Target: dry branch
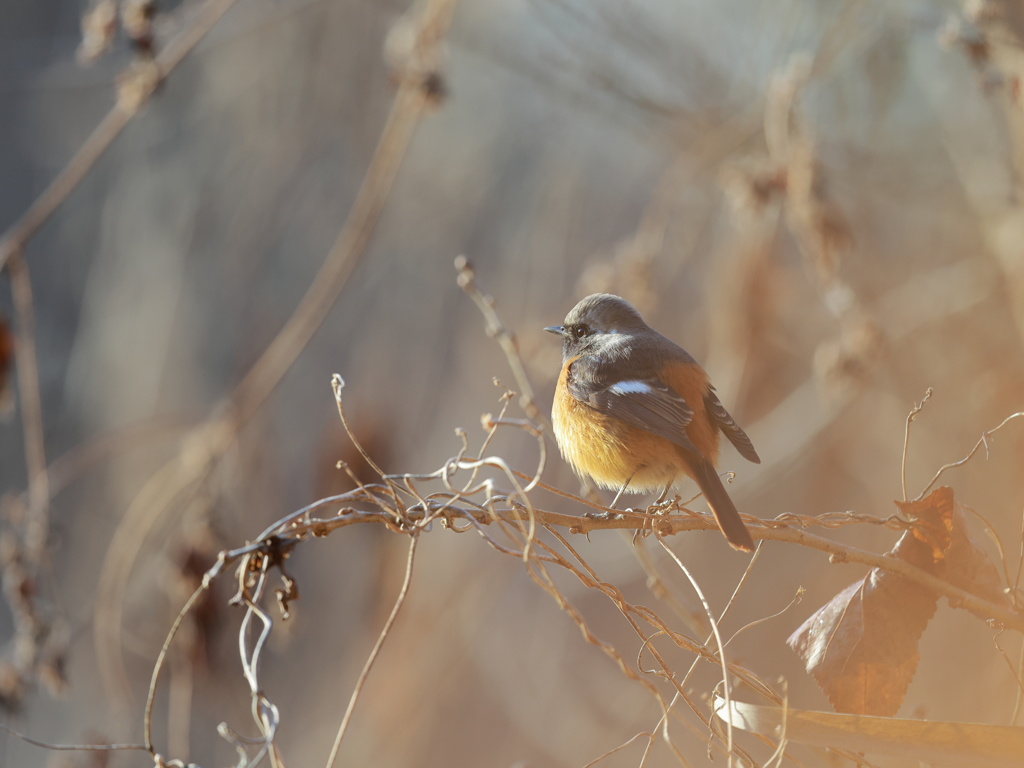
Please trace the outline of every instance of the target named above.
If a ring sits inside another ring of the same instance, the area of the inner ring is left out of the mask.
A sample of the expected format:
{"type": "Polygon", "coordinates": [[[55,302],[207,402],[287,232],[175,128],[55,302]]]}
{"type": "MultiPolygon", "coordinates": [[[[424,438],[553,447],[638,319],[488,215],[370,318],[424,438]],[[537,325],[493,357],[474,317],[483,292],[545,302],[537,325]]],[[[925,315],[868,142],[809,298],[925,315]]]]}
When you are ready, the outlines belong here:
{"type": "MultiPolygon", "coordinates": [[[[0,271],[7,265],[12,256],[23,251],[29,241],[86,177],[100,158],[114,142],[160,85],[202,40],[237,0],[207,0],[193,17],[189,25],[161,51],[145,70],[147,74],[144,87],[133,89],[133,98],[120,97],[57,176],[28,209],[0,238],[0,271]]],[[[136,77],[133,82],[141,84],[141,80],[136,77]]]]}
{"type": "MultiPolygon", "coordinates": [[[[288,321],[224,403],[214,410],[215,415],[183,442],[182,452],[152,476],[135,500],[120,527],[115,531],[98,584],[98,593],[106,597],[98,606],[94,629],[99,650],[98,663],[106,687],[123,700],[128,698],[128,684],[121,657],[122,605],[129,574],[150,531],[190,489],[196,489],[234,442],[239,429],[260,409],[323,322],[364,252],[384,207],[417,125],[433,104],[437,94],[418,78],[402,78],[387,120],[361,186],[344,225],[317,275],[288,321]]],[[[411,12],[425,44],[440,46],[454,12],[455,0],[435,0],[411,12]]]]}

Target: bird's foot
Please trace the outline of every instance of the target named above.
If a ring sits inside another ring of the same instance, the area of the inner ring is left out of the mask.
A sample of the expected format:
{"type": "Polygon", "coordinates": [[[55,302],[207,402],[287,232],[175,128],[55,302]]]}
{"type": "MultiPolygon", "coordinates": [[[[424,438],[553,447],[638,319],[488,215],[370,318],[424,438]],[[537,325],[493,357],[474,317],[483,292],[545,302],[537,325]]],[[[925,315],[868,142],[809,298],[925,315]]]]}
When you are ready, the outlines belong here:
{"type": "Polygon", "coordinates": [[[650,514],[661,515],[666,515],[679,508],[679,496],[677,495],[669,499],[659,499],[648,507],[646,512],[650,514]]]}

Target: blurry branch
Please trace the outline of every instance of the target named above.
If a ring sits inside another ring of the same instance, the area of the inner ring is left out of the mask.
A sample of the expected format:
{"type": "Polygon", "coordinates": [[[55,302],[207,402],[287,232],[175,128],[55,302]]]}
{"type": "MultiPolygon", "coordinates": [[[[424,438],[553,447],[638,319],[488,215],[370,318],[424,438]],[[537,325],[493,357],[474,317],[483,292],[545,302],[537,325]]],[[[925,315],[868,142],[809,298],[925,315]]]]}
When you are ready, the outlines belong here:
{"type": "MultiPolygon", "coordinates": [[[[760,111],[749,107],[732,114],[717,122],[713,130],[707,129],[678,149],[655,184],[636,228],[627,238],[617,244],[611,259],[591,261],[581,273],[575,287],[577,293],[584,295],[597,292],[611,292],[629,296],[632,302],[645,313],[654,311],[663,297],[662,282],[652,275],[652,266],[663,251],[670,227],[678,218],[678,211],[683,199],[680,191],[701,176],[719,167],[723,161],[756,137],[760,121],[760,111]]],[[[703,232],[699,226],[685,232],[688,243],[675,246],[674,251],[686,254],[703,232]]],[[[680,256],[675,263],[682,264],[685,258],[680,256]]]]}
{"type": "MultiPolygon", "coordinates": [[[[971,310],[990,299],[999,286],[993,275],[968,262],[962,262],[916,274],[912,279],[892,289],[874,302],[871,309],[874,315],[884,318],[888,341],[894,347],[924,329],[953,315],[971,310]],[[928,296],[929,300],[923,304],[919,300],[919,296],[928,296]]],[[[818,445],[823,435],[843,415],[854,400],[855,392],[849,388],[827,402],[821,397],[818,381],[812,376],[797,386],[767,414],[749,426],[748,431],[759,445],[766,445],[763,451],[764,459],[751,483],[745,485],[742,494],[757,494],[759,483],[768,482],[780,468],[787,467],[797,458],[818,445]]]]}
{"type": "Polygon", "coordinates": [[[151,423],[124,430],[81,445],[47,465],[44,437],[44,425],[36,349],[33,299],[28,267],[19,250],[12,253],[7,265],[15,307],[18,342],[17,368],[27,473],[26,493],[7,498],[3,510],[12,530],[0,539],[0,575],[6,600],[14,622],[14,637],[10,646],[11,659],[4,661],[0,678],[0,704],[16,708],[33,680],[41,680],[54,692],[65,685],[64,665],[69,637],[62,612],[41,602],[48,561],[50,501],[73,479],[95,462],[106,458],[116,451],[137,447],[139,437],[165,436],[167,424],[151,423]]]}
{"type": "Polygon", "coordinates": [[[28,479],[27,510],[19,515],[22,530],[3,547],[3,585],[16,625],[12,674],[6,674],[0,698],[14,704],[20,697],[26,680],[38,677],[58,687],[63,683],[63,641],[50,620],[42,616],[33,596],[38,595],[42,565],[46,560],[51,492],[46,463],[42,407],[35,343],[32,292],[24,251],[29,241],[68,198],[168,75],[182,62],[235,0],[210,0],[201,6],[190,24],[159,56],[137,63],[122,77],[116,102],[53,181],[0,238],[0,272],[6,270],[10,276],[17,317],[18,335],[17,367],[28,479]]]}
{"type": "Polygon", "coordinates": [[[10,226],[0,239],[0,271],[6,266],[13,255],[23,250],[28,242],[77,187],[162,83],[198,44],[236,0],[207,0],[193,17],[191,23],[154,58],[146,65],[128,73],[121,84],[116,103],[83,143],[64,168],[21,217],[10,226]]]}
{"type": "MultiPolygon", "coordinates": [[[[641,29],[643,13],[623,13],[620,18],[614,18],[598,3],[584,2],[576,4],[562,0],[530,0],[531,11],[536,18],[537,28],[545,30],[552,38],[558,55],[538,57],[544,71],[537,81],[550,88],[556,73],[568,73],[577,77],[589,88],[583,95],[592,99],[595,94],[611,97],[621,104],[649,117],[678,123],[686,117],[685,108],[645,91],[650,89],[641,78],[628,76],[625,71],[614,71],[609,63],[619,60],[631,61],[634,67],[641,64],[655,77],[668,75],[668,67],[673,63],[664,56],[670,44],[651,30],[641,29]]],[[[710,92],[724,90],[723,77],[696,46],[681,46],[683,52],[675,51],[676,55],[685,55],[690,59],[680,70],[701,72],[705,78],[714,78],[712,84],[706,87],[710,92]]]]}
{"type": "Polygon", "coordinates": [[[539,422],[546,422],[536,405],[533,389],[519,354],[515,336],[505,327],[495,309],[493,297],[481,293],[475,281],[475,274],[466,256],[458,256],[455,261],[458,285],[475,303],[485,318],[487,335],[495,339],[505,354],[520,392],[520,404],[528,417],[539,422]]]}
{"type": "Polygon", "coordinates": [[[63,688],[67,635],[63,621],[39,599],[44,578],[49,532],[50,492],[45,449],[45,434],[35,337],[34,303],[28,268],[19,250],[11,254],[6,268],[11,282],[18,342],[17,371],[27,478],[27,499],[8,498],[4,511],[11,529],[0,537],[0,574],[5,598],[12,615],[14,630],[9,649],[10,659],[3,662],[0,678],[0,704],[13,708],[20,704],[22,696],[34,680],[43,680],[54,692],[63,688]]]}
{"type": "Polygon", "coordinates": [[[962,115],[963,109],[936,110],[948,154],[959,176],[965,198],[972,209],[989,256],[1003,274],[1001,288],[1007,296],[1007,304],[1014,318],[1018,337],[1024,340],[1024,263],[1021,259],[1019,245],[1024,234],[1024,209],[1021,204],[1021,190],[1024,177],[1024,7],[1016,0],[962,0],[959,13],[952,12],[939,37],[946,48],[958,48],[977,75],[976,87],[987,96],[992,105],[1002,116],[1008,147],[997,155],[990,146],[970,140],[971,132],[962,133],[956,122],[962,115]],[[1005,184],[992,185],[992,162],[1007,168],[1005,184]]]}
{"type": "MultiPolygon", "coordinates": [[[[837,319],[838,333],[822,342],[815,353],[814,365],[818,382],[834,394],[843,394],[850,386],[862,383],[876,365],[883,347],[882,325],[867,312],[856,289],[843,275],[842,262],[855,243],[848,219],[829,190],[827,170],[820,158],[819,141],[804,110],[804,93],[831,68],[842,51],[865,39],[864,24],[857,23],[866,5],[862,0],[847,0],[820,40],[813,55],[797,54],[770,79],[763,101],[763,130],[765,153],[740,160],[722,176],[748,240],[746,248],[754,268],[727,270],[730,276],[768,270],[766,254],[774,251],[780,217],[794,239],[813,278],[821,303],[837,319]]],[[[731,383],[745,377],[750,339],[732,339],[732,345],[719,342],[711,345],[720,359],[732,352],[730,359],[709,361],[715,368],[734,372],[723,384],[727,393],[731,383]]],[[[765,307],[763,283],[748,276],[746,283],[730,288],[727,299],[736,308],[733,313],[721,312],[723,318],[751,316],[751,309],[765,307]]]]}
{"type": "Polygon", "coordinates": [[[34,562],[40,562],[45,549],[49,525],[49,487],[44,440],[44,425],[36,349],[34,311],[31,284],[27,266],[20,252],[13,253],[8,266],[16,314],[16,323],[18,339],[17,367],[26,459],[29,517],[24,536],[27,553],[34,562]]]}
{"type": "Polygon", "coordinates": [[[102,597],[97,600],[92,630],[96,641],[97,666],[101,679],[110,695],[121,703],[130,699],[130,690],[121,659],[121,638],[124,597],[128,579],[139,553],[146,543],[147,535],[168,510],[183,503],[186,495],[207,480],[214,467],[215,451],[222,445],[228,445],[222,423],[214,422],[197,428],[186,438],[181,449],[173,459],[149,476],[113,533],[98,577],[97,594],[102,597]]]}
{"type": "Polygon", "coordinates": [[[147,746],[139,744],[53,744],[34,739],[0,722],[0,730],[28,744],[53,751],[95,751],[99,752],[112,751],[145,751],[147,746]]]}
{"type": "Polygon", "coordinates": [[[435,105],[444,85],[424,71],[425,63],[435,61],[454,12],[455,0],[433,0],[413,6],[407,18],[398,21],[404,30],[415,30],[416,36],[401,49],[408,57],[408,70],[401,69],[401,61],[394,60],[398,90],[363,181],[345,223],[319,271],[291,317],[221,407],[221,414],[194,430],[177,457],[151,477],[114,534],[96,588],[104,598],[97,606],[94,628],[100,672],[106,686],[124,700],[128,695],[128,684],[121,657],[121,638],[123,601],[128,578],[149,531],[188,490],[199,486],[234,442],[238,431],[260,408],[323,322],[364,252],[386,202],[419,120],[435,105]]]}
{"type": "MultiPolygon", "coordinates": [[[[735,142],[733,149],[717,158],[684,146],[684,155],[696,156],[694,167],[714,160],[722,185],[734,208],[736,241],[715,258],[706,304],[716,309],[705,318],[708,324],[706,364],[715,374],[718,389],[726,402],[742,403],[760,372],[758,330],[775,321],[775,291],[766,289],[780,269],[776,255],[783,230],[792,236],[811,274],[820,300],[841,321],[838,338],[824,341],[816,356],[816,365],[827,384],[843,384],[862,375],[877,349],[877,335],[863,313],[855,312],[858,297],[839,277],[840,259],[852,241],[848,225],[828,190],[817,142],[803,113],[803,92],[826,79],[840,55],[865,44],[870,26],[862,22],[866,4],[860,0],[831,5],[833,15],[811,53],[795,55],[771,77],[762,98],[752,99],[741,115],[753,139],[762,134],[763,149],[755,141],[735,142]]],[[[728,125],[708,127],[706,145],[717,150],[715,141],[727,138],[728,125]]]]}
{"type": "Polygon", "coordinates": [[[778,190],[785,193],[785,208],[789,225],[823,289],[833,289],[839,285],[838,270],[841,256],[853,240],[847,222],[828,195],[822,168],[817,156],[817,143],[802,113],[800,97],[811,82],[816,69],[814,61],[797,55],[771,82],[765,99],[764,134],[769,156],[782,176],[778,190]]]}
{"type": "Polygon", "coordinates": [[[365,250],[386,202],[417,125],[427,109],[434,105],[441,85],[420,70],[423,60],[440,54],[434,53],[430,57],[422,48],[428,42],[434,48],[440,45],[454,12],[456,0],[431,0],[411,19],[401,19],[398,24],[412,26],[420,37],[409,48],[409,72],[399,71],[397,92],[390,113],[345,224],[305,295],[285,325],[230,396],[233,421],[238,425],[252,416],[279,382],[323,322],[365,250]]]}
{"type": "Polygon", "coordinates": [[[63,454],[52,460],[48,466],[48,488],[51,501],[72,483],[94,466],[110,460],[115,456],[124,452],[136,450],[148,442],[177,438],[195,427],[194,420],[170,417],[159,417],[115,429],[78,443],[63,454]]]}

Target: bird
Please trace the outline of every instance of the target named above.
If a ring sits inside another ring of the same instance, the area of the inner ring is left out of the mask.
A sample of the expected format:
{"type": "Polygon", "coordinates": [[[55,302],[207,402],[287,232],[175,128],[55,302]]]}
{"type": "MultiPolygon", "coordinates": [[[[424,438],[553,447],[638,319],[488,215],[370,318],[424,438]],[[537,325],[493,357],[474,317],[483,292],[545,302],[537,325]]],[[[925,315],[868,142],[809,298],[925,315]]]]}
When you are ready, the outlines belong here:
{"type": "Polygon", "coordinates": [[[552,407],[552,427],[561,454],[579,476],[589,476],[599,487],[618,490],[612,508],[624,492],[643,493],[664,489],[659,501],[686,476],[696,481],[728,543],[736,550],[753,551],[754,542],[716,471],[721,432],[743,457],[756,464],[761,461],[752,443],[721,402],[707,374],[686,350],[648,325],[632,304],[617,295],[601,293],[585,297],[568,313],[562,325],[543,329],[562,337],[563,358],[552,407]]]}

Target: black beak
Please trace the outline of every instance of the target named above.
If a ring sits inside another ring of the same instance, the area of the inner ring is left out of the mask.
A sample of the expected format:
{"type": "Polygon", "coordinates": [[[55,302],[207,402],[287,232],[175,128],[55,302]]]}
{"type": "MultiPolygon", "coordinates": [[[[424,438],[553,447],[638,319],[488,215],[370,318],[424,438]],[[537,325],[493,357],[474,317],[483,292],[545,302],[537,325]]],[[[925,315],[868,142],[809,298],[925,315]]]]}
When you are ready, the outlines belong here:
{"type": "Polygon", "coordinates": [[[550,326],[543,329],[548,332],[560,335],[564,335],[564,328],[561,326],[550,326]]]}

